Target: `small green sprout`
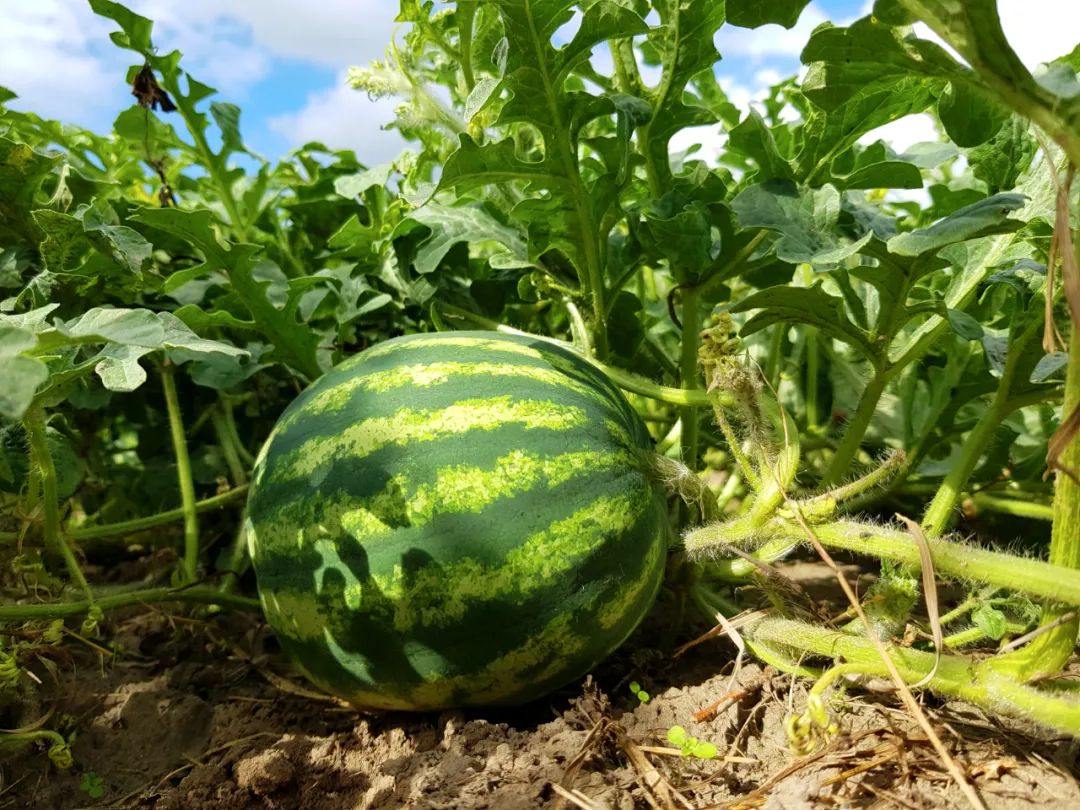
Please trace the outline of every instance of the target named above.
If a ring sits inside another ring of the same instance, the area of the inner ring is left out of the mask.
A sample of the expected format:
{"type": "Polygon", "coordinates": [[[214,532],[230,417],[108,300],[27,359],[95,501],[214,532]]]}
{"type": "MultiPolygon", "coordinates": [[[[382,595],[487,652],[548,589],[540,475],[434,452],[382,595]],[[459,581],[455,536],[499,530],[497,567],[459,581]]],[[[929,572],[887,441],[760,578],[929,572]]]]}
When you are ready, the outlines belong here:
{"type": "Polygon", "coordinates": [[[682,726],[676,725],[670,728],[667,733],[667,741],[681,749],[682,757],[694,757],[700,759],[711,759],[717,756],[718,750],[714,744],[700,740],[689,735],[682,726]]]}
{"type": "Polygon", "coordinates": [[[99,799],[103,797],[105,792],[101,777],[92,770],[83,774],[79,789],[92,799],[99,799]]]}
{"type": "Polygon", "coordinates": [[[643,705],[649,702],[651,698],[650,694],[642,688],[638,682],[632,681],[629,685],[630,690],[639,700],[643,705]]]}

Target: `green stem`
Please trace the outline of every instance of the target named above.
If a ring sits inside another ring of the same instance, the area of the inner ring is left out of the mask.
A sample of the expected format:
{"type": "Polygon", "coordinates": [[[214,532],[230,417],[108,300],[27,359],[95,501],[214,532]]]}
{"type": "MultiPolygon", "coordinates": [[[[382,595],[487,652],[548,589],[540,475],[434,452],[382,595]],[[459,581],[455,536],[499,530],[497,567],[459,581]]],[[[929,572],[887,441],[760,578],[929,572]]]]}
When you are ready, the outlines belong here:
{"type": "Polygon", "coordinates": [[[975,467],[1002,421],[1002,398],[1000,392],[989,409],[985,411],[962,445],[959,456],[938,489],[922,520],[922,526],[929,537],[938,536],[946,530],[954,514],[954,510],[975,467]]]}
{"type": "Polygon", "coordinates": [[[227,213],[237,241],[242,242],[246,241],[248,234],[248,227],[240,213],[226,169],[220,156],[212,151],[205,136],[205,120],[199,121],[202,115],[196,112],[185,96],[181,93],[177,79],[166,75],[162,82],[166,89],[179,101],[177,105],[193,143],[197,161],[208,173],[219,191],[219,198],[227,213]]]}
{"type": "Polygon", "coordinates": [[[763,485],[751,460],[743,451],[741,442],[722,407],[716,407],[715,412],[715,418],[728,445],[729,452],[736,463],[743,476],[754,491],[760,491],[763,485]]]}
{"type": "MultiPolygon", "coordinates": [[[[954,648],[968,645],[990,638],[980,627],[971,627],[943,637],[943,643],[945,647],[954,648]]],[[[1005,622],[1005,634],[1013,636],[1026,631],[1030,625],[1015,622],[1005,622]]]]}
{"type": "Polygon", "coordinates": [[[178,588],[161,587],[121,593],[102,597],[94,602],[89,601],[46,603],[23,605],[0,605],[0,623],[12,623],[26,621],[61,618],[82,614],[95,606],[104,611],[137,605],[166,602],[179,602],[213,604],[254,611],[261,610],[261,604],[257,599],[222,593],[215,589],[206,587],[178,588]]]}
{"type": "Polygon", "coordinates": [[[688,588],[691,599],[707,620],[716,621],[716,614],[720,613],[726,617],[734,616],[739,613],[739,606],[733,603],[702,583],[696,583],[688,588]]]}
{"type": "Polygon", "coordinates": [[[762,396],[759,401],[763,413],[771,424],[776,450],[775,455],[764,440],[757,441],[758,467],[762,487],[756,494],[746,519],[752,526],[761,527],[771,520],[780,506],[787,498],[787,491],[796,477],[800,459],[799,433],[791,419],[777,400],[769,394],[762,396]]]}
{"type": "Polygon", "coordinates": [[[177,471],[184,522],[184,544],[183,573],[185,583],[196,580],[199,552],[198,512],[196,502],[191,468],[175,381],[175,367],[167,360],[162,366],[162,380],[177,466],[177,471]]]}
{"type": "Polygon", "coordinates": [[[467,90],[471,92],[475,85],[475,79],[472,61],[472,48],[474,20],[477,8],[476,3],[467,5],[463,4],[456,9],[455,14],[458,19],[458,32],[460,57],[463,76],[467,90]]]}
{"type": "Polygon", "coordinates": [[[1014,335],[992,404],[984,413],[961,446],[960,455],[943,481],[924,516],[922,525],[928,536],[933,537],[941,534],[946,529],[964,489],[979,460],[989,445],[994,433],[1010,411],[1010,394],[1020,358],[1023,354],[1025,346],[1037,332],[1041,325],[1037,319],[1029,319],[1028,323],[1019,333],[1014,335]]]}
{"type": "MultiPolygon", "coordinates": [[[[979,581],[1054,601],[1080,606],[1080,571],[1072,571],[1055,562],[1045,562],[977,548],[946,540],[927,538],[936,573],[947,577],[979,581]]],[[[921,564],[918,546],[908,532],[851,521],[834,521],[813,526],[815,535],[825,547],[841,549],[917,567],[921,564]]],[[[703,527],[686,534],[684,544],[690,558],[723,554],[725,546],[754,547],[761,538],[768,538],[770,545],[805,541],[806,535],[801,527],[783,519],[776,519],[764,525],[754,525],[748,519],[703,527]]]]}
{"type": "Polygon", "coordinates": [[[821,422],[818,379],[819,371],[819,357],[818,334],[816,328],[808,327],[806,331],[805,341],[806,359],[806,380],[805,384],[806,408],[806,419],[808,431],[813,431],[821,422]]]}
{"type": "MultiPolygon", "coordinates": [[[[934,671],[927,688],[939,694],[963,700],[996,712],[1026,719],[1071,735],[1080,735],[1080,702],[1022,685],[1009,676],[974,666],[972,659],[961,655],[937,655],[908,648],[891,647],[888,654],[906,683],[914,684],[934,671]]],[[[792,650],[796,659],[803,655],[842,658],[853,668],[865,667],[867,673],[879,675],[884,671],[878,649],[871,639],[788,619],[770,617],[740,629],[747,643],[758,642],[792,650]]]]}
{"type": "MultiPolygon", "coordinates": [[[[590,283],[593,308],[593,344],[595,353],[598,358],[607,359],[609,352],[608,325],[607,310],[605,303],[604,287],[598,251],[595,246],[587,252],[587,258],[590,264],[590,283]]],[[[590,235],[586,235],[586,242],[591,245],[593,241],[590,235]]]]}
{"type": "Polygon", "coordinates": [[[756,547],[750,555],[753,559],[738,557],[715,559],[695,559],[694,564],[699,567],[703,579],[714,579],[729,583],[744,582],[753,575],[762,571],[755,561],[767,564],[772,564],[785,558],[801,544],[797,539],[782,537],[769,539],[764,545],[756,547]]]}
{"type": "MultiPolygon", "coordinates": [[[[700,389],[698,369],[698,345],[701,326],[701,315],[698,294],[694,288],[688,287],[682,289],[682,324],[680,374],[680,385],[685,392],[700,389]]],[[[680,418],[683,424],[681,443],[683,462],[693,469],[697,468],[699,428],[697,408],[691,405],[680,407],[680,418]]]]}
{"type": "Polygon", "coordinates": [[[939,617],[939,623],[943,626],[947,625],[969,613],[983,603],[985,597],[972,595],[966,598],[963,602],[946,613],[939,617]]]}
{"type": "Polygon", "coordinates": [[[594,354],[592,344],[589,335],[589,331],[579,309],[572,299],[568,295],[563,297],[563,303],[568,316],[575,347],[581,353],[590,357],[594,354]]]}
{"type": "Polygon", "coordinates": [[[850,676],[864,676],[889,677],[888,669],[880,658],[875,662],[864,662],[837,664],[822,673],[809,691],[809,695],[823,696],[827,689],[838,680],[850,676]]]}
{"type": "Polygon", "coordinates": [[[987,493],[977,492],[970,497],[977,510],[991,511],[1014,516],[1038,520],[1053,521],[1053,505],[1013,498],[999,497],[987,493]]]}
{"type": "Polygon", "coordinates": [[[245,553],[247,549],[247,525],[245,517],[240,523],[231,549],[226,567],[226,575],[220,586],[220,592],[229,593],[235,588],[243,571],[245,553]]]}
{"type": "MultiPolygon", "coordinates": [[[[72,538],[82,541],[121,535],[131,534],[174,522],[183,518],[185,514],[184,508],[176,508],[147,516],[109,524],[73,528],[69,533],[72,538]]],[[[218,495],[195,502],[196,511],[200,513],[218,509],[246,496],[248,490],[247,486],[240,486],[218,495]]],[[[1,533],[0,541],[13,541],[17,539],[17,533],[1,533]]]]}
{"type": "Polygon", "coordinates": [[[781,358],[785,336],[789,328],[789,324],[781,323],[774,326],[771,335],[769,351],[763,371],[764,376],[769,386],[774,390],[778,390],[781,382],[780,377],[782,370],[781,358]]]}
{"type": "Polygon", "coordinates": [[[214,407],[211,411],[211,420],[218,443],[221,449],[235,486],[244,486],[248,482],[247,472],[234,443],[233,434],[229,429],[224,415],[221,409],[214,407]]]}
{"type": "Polygon", "coordinates": [[[744,264],[749,261],[753,254],[768,235],[768,231],[762,228],[753,237],[714,273],[698,287],[701,296],[707,296],[732,277],[741,271],[744,264]]]}
{"type": "Polygon", "coordinates": [[[31,468],[37,469],[37,480],[40,485],[40,502],[43,513],[43,530],[45,546],[51,553],[61,555],[72,579],[86,595],[89,603],[93,604],[93,596],[77,559],[62,532],[61,527],[56,472],[48,442],[46,420],[43,407],[34,403],[24,416],[24,425],[29,443],[31,468]]]}
{"type": "MultiPolygon", "coordinates": [[[[1057,461],[1060,466],[1055,475],[1055,493],[1053,503],[1053,523],[1049,555],[1050,562],[1065,569],[1075,569],[1062,574],[1080,581],[1080,548],[1080,485],[1073,476],[1080,470],[1080,436],[1073,436],[1057,461]]],[[[1002,671],[1011,672],[1025,680],[1058,672],[1072,655],[1080,628],[1080,618],[1075,617],[1052,627],[1020,650],[987,663],[1002,671]]],[[[1066,378],[1063,420],[1080,407],[1080,335],[1075,324],[1072,333],[1066,378]]],[[[1069,610],[1061,605],[1049,605],[1044,610],[1040,626],[1055,625],[1069,610]]],[[[1057,597],[1050,597],[1056,601],[1067,601],[1057,597]]]]}
{"type": "Polygon", "coordinates": [[[583,180],[578,162],[577,147],[571,136],[571,128],[565,117],[566,111],[560,103],[561,88],[555,86],[555,77],[549,72],[547,55],[540,45],[548,41],[548,37],[540,31],[531,9],[527,13],[531,42],[535,45],[531,60],[536,67],[535,73],[543,88],[543,100],[546,104],[550,127],[549,132],[556,133],[544,144],[548,150],[548,158],[561,164],[562,175],[570,187],[569,191],[580,230],[583,268],[579,268],[579,282],[590,294],[593,307],[593,342],[597,357],[603,361],[608,355],[607,312],[604,302],[603,267],[601,240],[606,240],[606,234],[599,233],[598,225],[595,221],[589,192],[583,180]]]}
{"type": "MultiPolygon", "coordinates": [[[[862,394],[854,416],[848,424],[843,437],[823,476],[823,484],[834,484],[845,476],[858,451],[888,382],[910,364],[928,352],[950,326],[946,318],[935,315],[919,326],[896,347],[889,350],[879,360],[873,376],[862,394]]],[[[1014,240],[1012,234],[994,238],[977,268],[969,268],[945,295],[946,305],[951,309],[962,309],[971,301],[990,269],[995,267],[1014,240]]],[[[883,315],[881,327],[875,330],[874,339],[883,341],[884,346],[891,347],[895,340],[910,282],[905,276],[903,292],[883,315]]]]}
{"type": "Polygon", "coordinates": [[[13,733],[7,732],[0,732],[0,755],[7,755],[24,750],[28,746],[36,742],[40,741],[49,743],[48,756],[58,768],[69,768],[73,763],[71,757],[69,744],[60,733],[49,729],[36,729],[32,730],[13,733]]]}
{"type": "Polygon", "coordinates": [[[619,90],[624,93],[644,97],[646,93],[634,54],[632,42],[626,39],[608,40],[619,90]]]}
{"type": "Polygon", "coordinates": [[[891,376],[885,366],[879,366],[863,391],[854,415],[847,425],[840,443],[837,447],[822,478],[822,484],[827,486],[834,485],[848,474],[867,430],[876,411],[877,405],[891,376]]]}
{"type": "Polygon", "coordinates": [[[834,510],[836,505],[864,495],[870,491],[887,484],[900,469],[904,466],[906,458],[903,452],[897,451],[892,453],[882,460],[878,467],[872,470],[862,477],[807,500],[803,504],[804,510],[808,510],[812,513],[815,509],[831,503],[834,510]]]}
{"type": "Polygon", "coordinates": [[[282,265],[283,271],[291,278],[301,278],[307,275],[307,270],[294,253],[289,242],[289,237],[284,227],[279,219],[277,211],[271,211],[268,216],[274,230],[276,244],[282,255],[286,260],[282,265]]]}
{"type": "Polygon", "coordinates": [[[228,398],[221,398],[221,405],[225,420],[225,424],[232,441],[233,446],[248,469],[254,465],[255,458],[245,445],[240,438],[236,423],[233,405],[228,398]]]}

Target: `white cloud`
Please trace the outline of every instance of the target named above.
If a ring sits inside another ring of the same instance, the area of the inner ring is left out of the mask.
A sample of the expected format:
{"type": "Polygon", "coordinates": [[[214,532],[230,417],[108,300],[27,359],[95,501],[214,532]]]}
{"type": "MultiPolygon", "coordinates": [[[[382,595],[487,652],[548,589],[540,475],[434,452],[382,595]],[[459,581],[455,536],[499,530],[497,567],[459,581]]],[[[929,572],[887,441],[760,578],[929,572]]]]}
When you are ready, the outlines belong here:
{"type": "Polygon", "coordinates": [[[796,25],[789,30],[777,25],[767,25],[754,29],[747,29],[730,26],[723,26],[714,38],[715,45],[722,55],[738,55],[754,57],[777,56],[798,57],[806,43],[810,34],[817,25],[828,20],[828,16],[815,3],[811,3],[803,11],[796,25]]]}
{"type": "Polygon", "coordinates": [[[869,144],[882,139],[898,152],[904,152],[914,144],[928,141],[935,142],[940,140],[936,123],[934,118],[927,113],[905,116],[868,132],[859,139],[860,143],[869,144]]]}
{"type": "Polygon", "coordinates": [[[669,141],[669,151],[673,154],[683,153],[695,145],[700,147],[691,157],[691,159],[703,160],[710,165],[716,165],[724,152],[728,138],[727,133],[718,125],[687,127],[675,133],[669,141]]]}
{"type": "Polygon", "coordinates": [[[195,5],[196,13],[177,4],[163,0],[132,0],[131,7],[154,21],[154,42],[161,54],[176,49],[184,53],[183,66],[201,82],[222,89],[233,99],[244,97],[249,88],[268,74],[272,66],[272,53],[253,39],[250,28],[243,20],[222,14],[207,16],[200,14],[201,6],[195,5]]]}
{"type": "Polygon", "coordinates": [[[999,0],[999,12],[1003,29],[1011,45],[1021,59],[1030,69],[1042,62],[1052,60],[1069,52],[1080,42],[1080,4],[1073,0],[999,0]]]}
{"type": "Polygon", "coordinates": [[[112,27],[110,23],[93,15],[86,4],[75,5],[59,0],[40,0],[34,3],[0,0],[0,84],[17,93],[21,99],[11,105],[18,109],[30,109],[46,117],[70,120],[88,120],[92,117],[111,83],[123,80],[123,66],[130,61],[108,43],[107,33],[112,27]],[[103,58],[90,47],[103,40],[111,51],[111,59],[103,58]]]}
{"type": "Polygon", "coordinates": [[[928,40],[935,43],[941,47],[952,57],[963,64],[968,65],[967,61],[950,45],[924,23],[918,22],[913,26],[913,30],[917,37],[928,40]]]}
{"type": "Polygon", "coordinates": [[[773,68],[765,68],[755,72],[753,79],[756,84],[767,87],[775,85],[781,82],[786,77],[777,70],[773,68]]]}
{"type": "MultiPolygon", "coordinates": [[[[214,3],[166,0],[128,0],[127,5],[135,12],[154,20],[154,41],[161,54],[177,49],[184,53],[183,66],[201,82],[217,87],[227,99],[243,101],[249,89],[270,72],[275,58],[290,58],[339,69],[380,57],[391,37],[394,14],[390,4],[376,0],[321,0],[299,11],[291,0],[222,0],[214,3]]],[[[117,25],[93,14],[87,3],[73,0],[0,0],[0,83],[20,95],[13,107],[98,128],[108,125],[114,113],[131,101],[124,80],[126,67],[138,61],[137,55],[114,48],[107,36],[117,25]]]]}
{"type": "MultiPolygon", "coordinates": [[[[255,42],[275,55],[301,59],[333,68],[343,68],[351,64],[364,63],[381,56],[391,37],[398,4],[389,0],[321,0],[300,6],[293,0],[220,0],[212,5],[218,17],[229,17],[249,25],[255,42]]],[[[158,0],[166,5],[175,6],[171,0],[158,0]]]]}
{"type": "Polygon", "coordinates": [[[359,160],[369,166],[393,160],[406,144],[396,130],[382,130],[383,126],[394,119],[394,109],[399,102],[390,98],[370,100],[367,95],[346,85],[344,72],[339,75],[336,86],[310,94],[304,107],[298,111],[271,118],[267,125],[295,146],[314,140],[322,142],[331,148],[354,149],[359,160]]]}
{"type": "MultiPolygon", "coordinates": [[[[998,0],[998,11],[1003,30],[1009,43],[1025,65],[1032,70],[1042,63],[1067,54],[1080,43],[1080,3],[1061,0],[998,0]]],[[[919,37],[932,40],[946,48],[955,58],[959,58],[958,54],[923,23],[918,23],[913,27],[919,37]]]]}

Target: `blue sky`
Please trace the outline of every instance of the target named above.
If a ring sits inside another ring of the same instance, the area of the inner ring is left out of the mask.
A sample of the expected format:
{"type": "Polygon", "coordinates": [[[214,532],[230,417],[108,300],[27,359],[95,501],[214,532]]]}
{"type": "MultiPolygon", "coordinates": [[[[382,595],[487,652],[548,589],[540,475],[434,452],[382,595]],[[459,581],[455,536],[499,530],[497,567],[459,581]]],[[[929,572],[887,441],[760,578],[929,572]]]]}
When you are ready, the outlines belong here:
{"type": "MultiPolygon", "coordinates": [[[[177,48],[185,53],[184,66],[196,78],[219,89],[218,99],[236,103],[243,109],[241,127],[249,147],[273,160],[307,140],[318,139],[333,147],[355,148],[361,159],[373,164],[391,159],[403,145],[397,135],[379,129],[391,116],[395,102],[388,99],[373,102],[344,85],[345,69],[380,57],[393,32],[396,0],[318,0],[304,7],[290,0],[129,0],[130,8],[155,20],[154,41],[161,53],[177,48]]],[[[113,46],[107,37],[115,24],[94,16],[84,0],[0,0],[0,84],[20,94],[13,106],[103,131],[132,101],[123,77],[134,56],[113,46]]],[[[716,72],[735,103],[745,107],[765,86],[798,70],[798,53],[810,30],[825,18],[844,23],[866,12],[870,0],[813,0],[792,32],[772,25],[755,31],[726,27],[716,39],[723,58],[716,72]]],[[[999,0],[1006,31],[1023,58],[1028,52],[1055,55],[1072,47],[1080,34],[1080,3],[1075,0],[999,0]]],[[[930,121],[914,119],[896,125],[890,137],[908,142],[934,136],[930,121]]]]}

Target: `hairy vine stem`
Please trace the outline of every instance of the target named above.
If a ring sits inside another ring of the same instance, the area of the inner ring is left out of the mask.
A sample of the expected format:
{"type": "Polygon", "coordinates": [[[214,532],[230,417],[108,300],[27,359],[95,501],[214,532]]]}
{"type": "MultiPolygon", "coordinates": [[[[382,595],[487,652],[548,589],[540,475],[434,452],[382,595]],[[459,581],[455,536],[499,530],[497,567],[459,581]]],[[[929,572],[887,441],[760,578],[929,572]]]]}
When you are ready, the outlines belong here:
{"type": "MultiPolygon", "coordinates": [[[[978,581],[1023,592],[1046,599],[1080,606],[1080,571],[1071,571],[1056,560],[1046,562],[973,547],[942,539],[928,539],[935,568],[940,574],[961,579],[978,581]]],[[[800,527],[783,518],[776,518],[763,525],[754,525],[748,518],[696,529],[685,536],[685,547],[690,558],[700,558],[722,553],[726,545],[753,549],[761,538],[769,538],[765,547],[783,553],[806,539],[800,527]]],[[[824,546],[859,553],[916,567],[920,566],[919,549],[908,532],[844,520],[816,523],[813,527],[816,537],[824,546]]]]}
{"type": "MultiPolygon", "coordinates": [[[[1080,467],[1080,437],[1073,436],[1059,459],[1060,467],[1056,473],[1056,487],[1053,505],[1053,521],[1049,560],[1064,572],[1062,579],[1080,580],[1080,485],[1073,476],[1080,467]]],[[[1068,619],[1069,607],[1051,604],[1044,608],[1041,625],[1050,629],[1033,640],[1029,645],[1005,656],[995,664],[998,669],[1013,673],[1016,677],[1026,680],[1055,673],[1063,667],[1075,649],[1080,620],[1075,613],[1068,619]]],[[[1066,393],[1063,413],[1069,414],[1080,405],[1080,332],[1075,325],[1072,331],[1066,382],[1066,393]]],[[[1059,597],[1050,597],[1056,601],[1069,601],[1059,597]]]]}
{"type": "MultiPolygon", "coordinates": [[[[937,662],[937,670],[928,686],[934,692],[991,708],[1004,714],[1031,719],[1045,726],[1075,736],[1080,735],[1080,701],[1038,690],[985,666],[976,665],[973,659],[959,655],[942,655],[937,662]]],[[[847,668],[835,674],[851,675],[857,672],[876,677],[886,675],[886,668],[872,639],[785,618],[770,617],[740,629],[746,638],[792,650],[792,659],[798,659],[800,653],[845,660],[847,668]]],[[[916,683],[935,667],[935,654],[908,648],[890,647],[887,653],[906,683],[916,683]]]]}

